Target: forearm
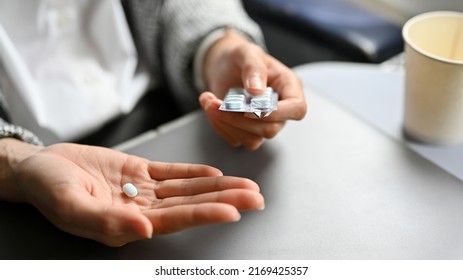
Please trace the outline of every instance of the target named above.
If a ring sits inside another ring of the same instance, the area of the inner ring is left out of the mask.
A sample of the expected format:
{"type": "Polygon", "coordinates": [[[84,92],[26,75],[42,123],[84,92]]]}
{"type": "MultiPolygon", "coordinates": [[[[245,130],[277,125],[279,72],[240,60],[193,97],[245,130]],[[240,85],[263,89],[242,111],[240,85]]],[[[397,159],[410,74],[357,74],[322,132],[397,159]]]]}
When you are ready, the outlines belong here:
{"type": "Polygon", "coordinates": [[[0,200],[4,200],[14,202],[23,202],[22,196],[18,188],[15,171],[20,162],[26,158],[40,151],[43,147],[34,145],[12,138],[1,138],[0,141],[0,200]]]}

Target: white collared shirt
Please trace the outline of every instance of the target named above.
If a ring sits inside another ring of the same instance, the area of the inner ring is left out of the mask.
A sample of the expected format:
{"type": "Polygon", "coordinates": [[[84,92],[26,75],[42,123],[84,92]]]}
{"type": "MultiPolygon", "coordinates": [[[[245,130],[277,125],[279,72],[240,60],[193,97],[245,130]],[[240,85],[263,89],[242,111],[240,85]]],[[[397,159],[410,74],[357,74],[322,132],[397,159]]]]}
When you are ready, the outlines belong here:
{"type": "Polygon", "coordinates": [[[69,141],[93,131],[112,118],[131,111],[150,84],[150,76],[139,63],[137,54],[120,1],[116,0],[42,0],[38,1],[22,0],[0,0],[0,82],[14,123],[34,131],[46,144],[62,141],[69,141]]]}

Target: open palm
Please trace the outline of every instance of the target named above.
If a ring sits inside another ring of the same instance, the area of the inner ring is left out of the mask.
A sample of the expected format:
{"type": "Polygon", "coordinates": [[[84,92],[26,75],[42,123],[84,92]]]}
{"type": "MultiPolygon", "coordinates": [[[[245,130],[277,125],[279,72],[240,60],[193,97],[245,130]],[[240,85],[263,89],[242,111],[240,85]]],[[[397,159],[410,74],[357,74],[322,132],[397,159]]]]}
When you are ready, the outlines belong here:
{"type": "Polygon", "coordinates": [[[54,224],[61,229],[72,234],[96,240],[110,246],[119,246],[132,241],[151,237],[153,235],[174,232],[195,226],[216,223],[238,221],[240,217],[239,210],[255,210],[264,208],[264,200],[260,193],[257,184],[250,180],[242,178],[223,176],[221,171],[209,166],[195,164],[154,162],[138,157],[105,148],[72,144],[58,144],[46,148],[21,162],[16,174],[24,201],[33,205],[54,224]],[[133,198],[127,197],[122,191],[122,186],[129,181],[137,187],[139,194],[133,198]]]}

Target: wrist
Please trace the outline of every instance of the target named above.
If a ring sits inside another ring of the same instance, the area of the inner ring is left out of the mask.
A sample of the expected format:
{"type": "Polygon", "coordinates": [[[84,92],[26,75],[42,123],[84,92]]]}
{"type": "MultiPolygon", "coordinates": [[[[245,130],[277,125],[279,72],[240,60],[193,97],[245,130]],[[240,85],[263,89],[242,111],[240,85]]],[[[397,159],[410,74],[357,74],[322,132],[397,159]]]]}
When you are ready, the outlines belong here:
{"type": "Polygon", "coordinates": [[[42,147],[30,144],[14,138],[1,138],[0,141],[0,200],[3,200],[15,202],[22,202],[22,197],[17,184],[16,173],[17,168],[22,161],[44,148],[42,147]]]}

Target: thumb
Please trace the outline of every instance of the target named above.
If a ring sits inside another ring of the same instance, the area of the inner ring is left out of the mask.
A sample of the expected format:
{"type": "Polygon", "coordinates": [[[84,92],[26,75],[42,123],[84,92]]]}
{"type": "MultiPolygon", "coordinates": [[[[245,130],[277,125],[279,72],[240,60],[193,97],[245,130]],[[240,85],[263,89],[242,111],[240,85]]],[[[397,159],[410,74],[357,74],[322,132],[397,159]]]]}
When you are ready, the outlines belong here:
{"type": "Polygon", "coordinates": [[[258,94],[264,92],[267,86],[267,68],[262,60],[257,57],[250,59],[246,59],[242,69],[242,75],[243,83],[245,88],[249,93],[253,93],[258,94]]]}

